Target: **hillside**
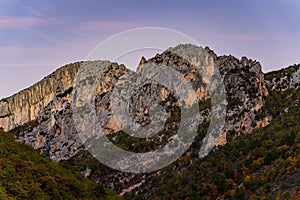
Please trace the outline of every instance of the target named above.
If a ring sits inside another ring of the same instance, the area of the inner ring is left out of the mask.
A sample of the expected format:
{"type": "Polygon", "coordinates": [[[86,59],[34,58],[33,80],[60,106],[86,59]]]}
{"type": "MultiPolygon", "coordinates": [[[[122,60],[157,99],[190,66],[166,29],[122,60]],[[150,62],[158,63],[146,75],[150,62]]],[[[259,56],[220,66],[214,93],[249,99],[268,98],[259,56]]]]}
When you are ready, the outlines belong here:
{"type": "MultiPolygon", "coordinates": [[[[76,121],[76,110],[71,106],[78,105],[85,109],[85,101],[89,103],[89,97],[93,96],[93,108],[105,135],[112,144],[130,152],[143,153],[160,149],[173,140],[181,125],[183,111],[175,92],[184,86],[182,82],[176,82],[176,76],[165,75],[164,79],[171,83],[175,83],[172,89],[155,83],[148,83],[138,87],[131,94],[128,105],[132,122],[129,127],[138,128],[144,127],[151,123],[150,108],[154,103],[165,107],[167,119],[165,123],[155,136],[146,138],[130,137],[117,124],[113,116],[113,102],[120,102],[124,95],[114,96],[113,92],[120,78],[130,76],[134,73],[121,64],[105,61],[78,62],[64,66],[34,85],[10,97],[0,101],[0,126],[14,134],[1,132],[1,153],[6,162],[2,162],[4,172],[9,174],[3,176],[2,194],[26,199],[32,194],[55,198],[93,198],[110,193],[107,187],[126,199],[300,199],[300,84],[300,65],[294,65],[281,70],[264,74],[260,62],[244,57],[239,59],[229,55],[218,56],[210,49],[187,44],[170,48],[150,59],[142,58],[135,75],[142,75],[146,65],[167,66],[182,74],[191,86],[187,92],[194,91],[198,101],[191,106],[199,106],[199,116],[188,115],[187,125],[198,128],[191,147],[176,161],[164,168],[146,173],[134,173],[119,171],[106,166],[93,157],[98,153],[88,151],[89,145],[83,145],[78,127],[91,128],[76,121]],[[204,144],[204,140],[212,120],[213,110],[212,104],[215,100],[210,90],[213,80],[209,76],[222,78],[226,92],[226,98],[221,102],[228,107],[223,113],[225,120],[223,127],[215,127],[214,131],[221,133],[214,136],[207,142],[215,146],[206,158],[199,159],[199,151],[204,144]],[[85,86],[92,81],[96,74],[91,67],[97,67],[101,75],[94,95],[85,86]],[[81,69],[92,77],[77,76],[81,69]],[[76,86],[87,89],[79,93],[76,86]],[[192,52],[187,57],[183,52],[192,52]],[[80,173],[90,179],[81,178],[80,173]],[[31,145],[35,150],[30,147],[19,143],[31,145]],[[32,191],[36,186],[38,193],[32,191]],[[212,140],[217,140],[216,146],[212,140]],[[26,175],[26,179],[19,178],[26,175]],[[23,180],[34,180],[29,182],[23,180]],[[6,168],[6,163],[10,163],[6,168]]],[[[121,168],[130,165],[134,167],[136,163],[130,158],[126,157],[115,165],[121,168]]],[[[89,112],[82,112],[80,118],[89,121],[89,112]]],[[[122,79],[125,83],[138,82],[138,79],[122,79]]],[[[104,156],[112,160],[121,155],[108,156],[111,152],[104,156]]],[[[92,134],[94,129],[89,129],[92,134]]],[[[185,99],[190,100],[188,95],[185,99]]],[[[148,161],[143,167],[146,168],[148,161]]]]}
{"type": "MultiPolygon", "coordinates": [[[[155,187],[150,199],[184,199],[184,198],[197,199],[300,199],[300,193],[300,106],[298,103],[300,96],[299,90],[289,89],[283,94],[279,94],[283,98],[278,98],[278,93],[270,96],[266,104],[268,108],[273,107],[283,112],[275,116],[273,121],[267,126],[251,133],[252,134],[242,135],[230,141],[225,145],[214,152],[202,160],[197,159],[192,153],[183,157],[177,162],[160,173],[159,178],[155,177],[145,181],[147,186],[138,190],[141,196],[147,194],[147,187],[155,187]],[[285,112],[287,103],[285,102],[289,102],[288,111],[285,112]],[[277,105],[272,104],[276,102],[277,105]]],[[[136,193],[132,192],[128,199],[136,197],[136,193]]],[[[196,144],[194,148],[199,148],[196,144]]]]}
{"type": "Polygon", "coordinates": [[[81,176],[81,174],[73,172],[64,168],[57,163],[52,162],[50,159],[42,157],[36,150],[29,146],[15,141],[13,134],[5,132],[1,128],[0,133],[0,199],[108,199],[106,198],[116,199],[111,191],[104,188],[81,176]]]}
{"type": "MultiPolygon", "coordinates": [[[[299,101],[300,97],[300,93],[299,89],[291,88],[285,90],[274,91],[269,88],[270,94],[265,100],[265,104],[259,113],[257,113],[256,118],[263,118],[266,116],[272,116],[273,120],[269,125],[260,128],[248,134],[243,134],[237,137],[233,135],[227,134],[227,144],[220,146],[203,159],[199,161],[198,154],[201,144],[201,137],[207,130],[209,122],[204,123],[199,130],[199,134],[189,151],[173,164],[161,170],[151,173],[138,175],[127,173],[122,173],[111,169],[100,163],[87,152],[83,152],[62,163],[67,167],[79,171],[89,167],[93,172],[91,179],[96,181],[113,189],[124,196],[125,199],[235,199],[300,199],[300,106],[299,101]],[[130,193],[125,189],[131,186],[136,186],[131,188],[130,193]]],[[[123,148],[130,148],[132,141],[121,135],[119,139],[114,141],[123,148]]],[[[277,73],[273,72],[266,75],[268,81],[273,79],[275,73],[277,78],[284,77],[285,73],[277,73]]],[[[147,142],[140,147],[141,148],[147,148],[147,142]]],[[[140,150],[136,148],[129,149],[135,151],[140,150]]]]}

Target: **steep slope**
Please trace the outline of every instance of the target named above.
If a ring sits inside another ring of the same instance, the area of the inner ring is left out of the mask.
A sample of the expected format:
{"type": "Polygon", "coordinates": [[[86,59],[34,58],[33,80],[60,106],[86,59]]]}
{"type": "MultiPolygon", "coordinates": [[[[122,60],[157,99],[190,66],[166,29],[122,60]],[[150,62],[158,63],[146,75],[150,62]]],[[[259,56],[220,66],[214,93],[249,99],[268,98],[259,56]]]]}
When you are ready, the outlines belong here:
{"type": "MultiPolygon", "coordinates": [[[[223,129],[223,135],[220,139],[219,144],[226,144],[226,134],[230,133],[234,137],[243,133],[248,133],[260,126],[267,119],[255,119],[256,112],[258,112],[264,104],[264,98],[268,96],[268,91],[264,79],[264,75],[261,69],[260,63],[244,57],[240,60],[232,56],[218,56],[206,46],[205,51],[212,55],[214,59],[215,65],[219,70],[222,76],[226,91],[227,91],[227,102],[228,100],[226,124],[223,129]]],[[[187,65],[187,66],[180,63],[180,58],[171,52],[184,51],[193,51],[193,45],[179,45],[176,47],[170,48],[165,52],[152,58],[144,62],[157,63],[163,63],[174,68],[189,77],[189,70],[192,70],[192,66],[187,65]]],[[[205,100],[210,98],[207,89],[203,83],[199,82],[195,82],[196,88],[200,88],[200,93],[205,100]]],[[[195,60],[192,57],[191,60],[195,60]]]]}
{"type": "MultiPolygon", "coordinates": [[[[246,135],[242,135],[235,139],[230,141],[225,145],[201,160],[194,156],[193,152],[183,157],[167,168],[162,170],[155,176],[150,176],[144,180],[145,184],[125,196],[129,199],[135,198],[142,199],[146,197],[152,199],[245,199],[300,199],[300,123],[300,106],[299,102],[300,96],[300,91],[292,88],[287,90],[283,93],[271,93],[266,100],[266,106],[261,109],[265,110],[276,111],[272,114],[274,118],[269,125],[246,135]]],[[[194,149],[200,148],[195,143],[194,149]]]]}
{"type": "Polygon", "coordinates": [[[64,168],[57,163],[53,162],[49,159],[41,157],[39,153],[27,145],[16,142],[15,143],[13,134],[1,131],[0,129],[0,199],[103,199],[116,197],[112,192],[103,188],[83,177],[78,173],[73,172],[64,168]]]}
{"type": "MultiPolygon", "coordinates": [[[[66,95],[71,89],[73,85],[73,79],[75,74],[78,70],[80,62],[62,67],[46,77],[44,79],[30,87],[10,97],[0,100],[0,126],[4,128],[5,131],[7,131],[31,121],[37,119],[39,115],[44,111],[49,104],[53,103],[57,97],[62,97],[66,95]]],[[[56,101],[58,103],[63,104],[63,101],[56,101]]],[[[65,107],[62,105],[55,105],[58,107],[65,107]]]]}
{"type": "MultiPolygon", "coordinates": [[[[150,174],[138,175],[122,173],[112,170],[100,164],[86,153],[81,155],[79,159],[75,157],[66,162],[70,165],[75,166],[79,166],[84,170],[85,164],[92,168],[93,173],[92,178],[97,181],[112,188],[129,199],[168,199],[172,198],[177,199],[189,198],[192,199],[207,198],[214,199],[218,198],[233,199],[299,199],[300,174],[299,173],[300,166],[299,149],[299,121],[298,117],[300,113],[298,101],[300,97],[299,89],[293,86],[285,88],[284,91],[280,90],[272,89],[270,85],[266,85],[269,89],[269,95],[264,98],[264,105],[259,111],[255,113],[255,119],[263,119],[267,116],[274,119],[269,126],[265,127],[253,132],[249,135],[242,135],[235,140],[231,140],[228,133],[227,138],[230,142],[223,147],[219,147],[219,150],[211,153],[208,157],[203,160],[197,159],[197,153],[200,147],[199,137],[191,148],[186,154],[173,164],[166,168],[150,174]]],[[[266,75],[266,83],[273,79],[272,74],[276,74],[277,78],[288,76],[290,70],[296,68],[293,66],[279,73],[275,72],[266,75]]],[[[120,143],[123,144],[123,148],[130,146],[131,142],[126,140],[122,137],[120,143]]],[[[206,131],[208,123],[205,123],[199,131],[199,135],[203,135],[206,131]]],[[[235,102],[228,102],[235,106],[240,105],[235,102]]],[[[255,96],[250,91],[250,95],[255,96]]]]}
{"type": "Polygon", "coordinates": [[[269,86],[270,90],[277,91],[284,91],[290,88],[299,88],[300,84],[299,85],[300,79],[300,67],[299,63],[297,66],[296,64],[283,69],[282,69],[278,71],[271,72],[266,74],[267,84],[269,86]]]}
{"type": "MultiPolygon", "coordinates": [[[[228,143],[201,160],[198,159],[198,151],[201,145],[200,138],[198,137],[188,152],[173,164],[161,170],[151,173],[139,175],[119,172],[108,168],[100,163],[87,152],[83,152],[76,156],[64,162],[64,165],[81,171],[87,168],[92,169],[91,179],[112,188],[127,199],[247,199],[300,199],[300,193],[300,103],[299,105],[300,93],[299,89],[291,87],[281,91],[269,89],[269,95],[264,99],[265,103],[260,112],[256,114],[255,118],[265,118],[265,116],[272,116],[273,120],[267,126],[254,131],[248,134],[243,134],[233,140],[227,134],[228,143]]],[[[272,74],[277,74],[277,79],[287,75],[284,73],[273,72],[266,75],[268,81],[273,79],[272,74]]],[[[199,130],[199,136],[203,135],[207,131],[208,121],[199,130]]],[[[126,138],[122,137],[119,142],[124,145],[123,148],[131,144],[126,138]]]]}
{"type": "MultiPolygon", "coordinates": [[[[226,122],[224,129],[224,134],[218,144],[225,144],[226,140],[230,140],[244,133],[248,133],[258,127],[267,125],[263,123],[268,115],[257,117],[258,113],[260,113],[268,94],[259,63],[245,58],[239,60],[231,56],[214,57],[220,67],[221,74],[223,75],[225,84],[227,90],[228,108],[226,122]]],[[[92,168],[92,173],[91,178],[96,181],[119,192],[121,194],[133,187],[143,187],[143,183],[151,177],[160,176],[161,171],[145,175],[140,175],[120,172],[109,169],[96,161],[86,152],[83,153],[68,160],[70,165],[76,166],[82,170],[86,168],[92,168]]],[[[175,134],[180,120],[180,116],[177,109],[172,109],[172,118],[168,119],[164,129],[160,138],[163,138],[163,141],[158,141],[154,139],[143,140],[130,138],[129,136],[121,132],[113,133],[108,136],[118,146],[129,151],[138,152],[147,152],[156,148],[160,148],[164,143],[164,137],[175,134]]],[[[210,112],[210,99],[205,90],[201,81],[201,77],[195,77],[194,80],[198,89],[202,90],[202,101],[200,102],[201,114],[203,122],[202,131],[198,131],[199,135],[193,145],[186,155],[193,155],[197,157],[199,148],[209,122],[207,118],[210,112]]],[[[178,56],[173,54],[169,50],[148,60],[143,59],[143,64],[150,62],[157,63],[162,63],[172,67],[181,72],[186,74],[186,77],[191,77],[193,67],[187,62],[178,56]]],[[[136,98],[149,103],[150,96],[152,87],[149,86],[143,89],[143,94],[139,94],[136,98]]],[[[143,119],[147,118],[146,113],[140,112],[138,116],[143,119]]],[[[146,195],[150,195],[151,191],[148,187],[156,187],[152,185],[146,187],[148,192],[146,195]]],[[[182,45],[175,48],[182,48],[186,50],[189,46],[182,45]]],[[[213,54],[207,47],[205,50],[213,54]]],[[[173,105],[172,102],[169,102],[169,105],[173,105]]]]}
{"type": "MultiPolygon", "coordinates": [[[[187,154],[169,167],[159,172],[157,176],[147,177],[144,181],[145,184],[125,196],[129,199],[133,198],[140,199],[144,198],[157,199],[226,199],[300,199],[300,193],[300,110],[300,91],[295,78],[300,66],[294,65],[282,70],[266,74],[267,87],[269,88],[269,94],[265,99],[265,104],[255,118],[263,118],[268,115],[273,118],[272,122],[267,126],[259,129],[230,141],[225,145],[201,160],[194,156],[193,151],[199,149],[199,144],[195,143],[190,154],[187,154]],[[283,81],[274,81],[275,79],[280,80],[289,80],[289,82],[283,81]]],[[[205,125],[200,131],[200,133],[206,131],[205,125]]]]}

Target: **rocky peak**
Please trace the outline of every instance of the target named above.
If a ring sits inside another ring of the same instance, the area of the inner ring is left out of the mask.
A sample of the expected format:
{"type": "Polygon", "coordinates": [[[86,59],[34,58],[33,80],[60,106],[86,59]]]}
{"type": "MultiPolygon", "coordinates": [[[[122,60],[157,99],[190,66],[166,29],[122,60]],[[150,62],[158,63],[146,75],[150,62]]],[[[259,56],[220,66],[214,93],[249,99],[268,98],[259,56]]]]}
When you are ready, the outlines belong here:
{"type": "Polygon", "coordinates": [[[141,72],[143,68],[145,63],[146,63],[146,59],[143,55],[138,65],[137,72],[137,73],[141,72]]]}

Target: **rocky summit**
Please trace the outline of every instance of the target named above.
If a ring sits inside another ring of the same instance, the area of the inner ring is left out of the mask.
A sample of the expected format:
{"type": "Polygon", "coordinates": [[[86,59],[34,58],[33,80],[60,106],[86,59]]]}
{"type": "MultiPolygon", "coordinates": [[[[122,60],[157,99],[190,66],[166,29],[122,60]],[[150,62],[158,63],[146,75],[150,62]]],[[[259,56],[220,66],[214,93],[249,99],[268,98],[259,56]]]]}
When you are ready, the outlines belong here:
{"type": "MultiPolygon", "coordinates": [[[[212,101],[210,91],[211,81],[210,77],[218,70],[226,91],[226,105],[225,122],[218,137],[215,149],[221,148],[230,141],[260,130],[273,122],[278,114],[268,105],[276,92],[282,92],[299,89],[300,75],[300,66],[296,65],[279,71],[266,74],[262,72],[262,68],[259,62],[245,57],[239,59],[232,56],[218,56],[211,49],[185,44],[170,48],[150,59],[142,58],[136,72],[131,71],[121,64],[105,61],[89,61],[73,63],[62,67],[32,86],[12,96],[0,101],[0,126],[6,131],[13,130],[16,140],[27,144],[38,150],[44,156],[56,161],[66,160],[73,167],[79,165],[78,160],[85,156],[84,150],[86,149],[78,135],[73,116],[72,104],[74,100],[75,83],[77,75],[82,69],[91,66],[100,68],[103,74],[95,91],[94,105],[99,123],[108,137],[116,143],[126,142],[118,145],[128,150],[138,152],[150,151],[161,147],[175,135],[180,123],[180,103],[171,89],[159,84],[146,84],[136,89],[132,94],[129,107],[130,117],[137,128],[145,126],[151,122],[149,114],[152,105],[159,104],[165,106],[167,119],[165,124],[156,136],[142,140],[131,140],[124,134],[120,125],[113,116],[111,100],[113,90],[121,78],[131,73],[143,74],[144,66],[154,64],[160,66],[168,66],[180,73],[191,85],[197,96],[200,112],[199,118],[190,119],[191,123],[200,122],[199,136],[203,127],[208,127],[212,113],[211,107],[212,101]]],[[[101,185],[115,190],[122,196],[127,193],[136,194],[141,194],[143,198],[149,198],[154,196],[156,190],[162,190],[158,186],[154,186],[149,183],[157,180],[153,177],[159,177],[167,172],[163,171],[142,175],[126,173],[105,169],[108,173],[101,172],[96,174],[97,169],[90,169],[90,165],[83,161],[84,167],[82,173],[101,185]]],[[[188,159],[191,165],[196,162],[189,158],[193,153],[193,146],[186,152],[179,162],[188,159]]],[[[178,175],[189,167],[181,167],[177,163],[172,169],[178,175]]],[[[233,172],[231,181],[239,180],[241,173],[233,172]]],[[[196,137],[197,149],[200,145],[204,135],[199,138],[196,137]]],[[[226,190],[217,188],[216,197],[226,190]]],[[[79,80],[84,86],[84,81],[93,81],[91,80],[79,80]]],[[[83,94],[82,101],[88,94],[83,94]]],[[[286,113],[290,108],[284,107],[286,113]]],[[[178,85],[176,90],[182,86],[178,85]]],[[[237,165],[243,161],[241,159],[237,165]]],[[[172,78],[168,81],[173,82],[172,78]]]]}

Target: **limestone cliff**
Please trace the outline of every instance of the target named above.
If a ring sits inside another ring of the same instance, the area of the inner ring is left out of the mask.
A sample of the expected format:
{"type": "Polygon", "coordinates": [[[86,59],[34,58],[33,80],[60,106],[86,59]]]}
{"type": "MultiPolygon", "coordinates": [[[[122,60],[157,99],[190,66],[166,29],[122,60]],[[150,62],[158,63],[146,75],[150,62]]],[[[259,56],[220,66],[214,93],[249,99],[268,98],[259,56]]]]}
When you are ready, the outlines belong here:
{"type": "MultiPolygon", "coordinates": [[[[73,83],[73,79],[76,72],[80,63],[76,63],[67,65],[57,70],[43,79],[39,82],[28,88],[12,96],[7,98],[0,101],[0,126],[4,128],[4,130],[10,130],[16,127],[36,119],[45,108],[57,97],[62,96],[70,90],[71,90],[73,83]]],[[[59,105],[56,107],[59,109],[59,105]]]]}
{"type": "MultiPolygon", "coordinates": [[[[240,60],[232,56],[222,56],[218,57],[213,51],[207,47],[201,50],[208,52],[213,60],[223,78],[223,80],[227,93],[228,106],[227,107],[227,113],[225,126],[223,129],[223,134],[220,138],[218,145],[226,144],[226,135],[229,131],[233,137],[234,137],[242,133],[248,133],[262,124],[267,119],[257,120],[255,119],[256,113],[261,109],[264,104],[264,98],[268,96],[268,92],[261,67],[259,62],[243,57],[240,60]]],[[[143,60],[143,63],[149,62],[156,63],[163,63],[174,68],[182,73],[186,74],[186,76],[194,85],[194,87],[200,100],[204,101],[210,98],[207,85],[210,83],[207,78],[213,74],[213,69],[209,67],[201,68],[201,77],[193,66],[198,65],[200,62],[197,55],[192,56],[189,60],[194,61],[190,63],[182,59],[178,58],[178,56],[171,53],[172,52],[189,51],[193,51],[192,45],[180,45],[169,49],[165,52],[152,58],[147,61],[143,60]]],[[[269,121],[268,121],[262,125],[267,125],[269,121]]],[[[204,117],[208,117],[210,115],[205,115],[204,117]]]]}

